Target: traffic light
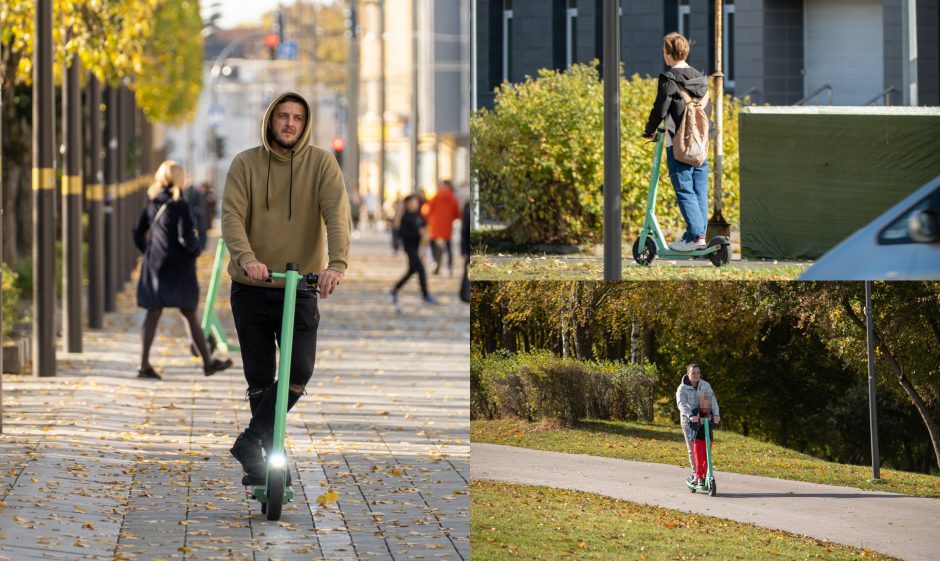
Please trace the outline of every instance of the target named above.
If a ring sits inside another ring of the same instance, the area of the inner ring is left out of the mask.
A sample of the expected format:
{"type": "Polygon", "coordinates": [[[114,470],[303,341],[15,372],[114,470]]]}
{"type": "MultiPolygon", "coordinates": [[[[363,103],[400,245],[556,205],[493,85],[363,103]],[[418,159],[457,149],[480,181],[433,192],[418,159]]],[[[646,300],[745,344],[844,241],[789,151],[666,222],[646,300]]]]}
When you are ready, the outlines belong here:
{"type": "Polygon", "coordinates": [[[275,33],[269,33],[265,38],[265,43],[269,49],[270,57],[271,60],[275,60],[277,47],[280,42],[279,36],[275,33]]]}
{"type": "Polygon", "coordinates": [[[341,169],[343,165],[343,154],[345,146],[345,142],[344,138],[338,136],[333,139],[332,144],[334,155],[341,169]]]}

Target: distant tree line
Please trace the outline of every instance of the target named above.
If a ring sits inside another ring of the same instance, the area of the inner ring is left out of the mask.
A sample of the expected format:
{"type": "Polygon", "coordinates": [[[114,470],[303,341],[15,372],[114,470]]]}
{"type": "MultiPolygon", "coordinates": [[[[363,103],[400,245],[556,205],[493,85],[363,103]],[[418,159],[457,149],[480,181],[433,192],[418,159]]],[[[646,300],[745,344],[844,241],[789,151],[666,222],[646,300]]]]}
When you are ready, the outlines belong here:
{"type": "MultiPolygon", "coordinates": [[[[862,464],[870,462],[864,283],[748,282],[529,282],[473,283],[471,349],[476,358],[496,353],[529,353],[546,350],[560,357],[654,365],[660,379],[655,392],[664,412],[676,416],[671,401],[686,364],[696,362],[715,388],[722,406],[722,419],[728,428],[832,461],[862,464]]],[[[909,471],[936,472],[940,463],[938,424],[940,413],[940,283],[874,283],[873,296],[880,447],[883,465],[909,471]]]]}

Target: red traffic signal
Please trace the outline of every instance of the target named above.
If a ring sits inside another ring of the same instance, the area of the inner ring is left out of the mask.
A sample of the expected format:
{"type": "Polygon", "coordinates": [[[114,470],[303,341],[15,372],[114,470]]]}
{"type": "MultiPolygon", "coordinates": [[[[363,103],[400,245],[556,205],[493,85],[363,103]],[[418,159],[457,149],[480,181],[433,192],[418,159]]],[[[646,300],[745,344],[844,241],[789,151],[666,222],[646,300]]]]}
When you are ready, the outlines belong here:
{"type": "Polygon", "coordinates": [[[269,33],[265,38],[265,44],[269,47],[273,48],[277,47],[280,41],[278,35],[274,33],[269,33]]]}
{"type": "Polygon", "coordinates": [[[332,147],[335,152],[341,152],[345,147],[345,140],[341,137],[335,137],[332,142],[332,147]]]}

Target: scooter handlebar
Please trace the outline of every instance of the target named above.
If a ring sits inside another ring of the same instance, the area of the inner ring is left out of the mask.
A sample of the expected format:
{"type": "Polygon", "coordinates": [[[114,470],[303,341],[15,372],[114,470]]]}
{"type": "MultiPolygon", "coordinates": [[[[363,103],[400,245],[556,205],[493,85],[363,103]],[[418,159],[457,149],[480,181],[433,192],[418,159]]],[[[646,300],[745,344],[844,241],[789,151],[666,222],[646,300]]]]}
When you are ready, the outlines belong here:
{"type": "MultiPolygon", "coordinates": [[[[319,275],[316,273],[308,273],[300,275],[300,282],[310,287],[314,287],[318,292],[318,285],[319,275]]],[[[270,271],[266,282],[273,282],[274,278],[280,279],[284,279],[287,277],[287,273],[270,271]]]]}

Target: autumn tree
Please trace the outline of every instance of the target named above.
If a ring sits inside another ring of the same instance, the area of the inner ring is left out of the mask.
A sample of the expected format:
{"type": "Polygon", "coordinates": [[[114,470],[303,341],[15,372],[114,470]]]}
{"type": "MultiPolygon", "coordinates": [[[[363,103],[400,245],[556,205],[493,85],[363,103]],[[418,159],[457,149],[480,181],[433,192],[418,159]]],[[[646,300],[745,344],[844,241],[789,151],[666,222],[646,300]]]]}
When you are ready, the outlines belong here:
{"type": "MultiPolygon", "coordinates": [[[[194,0],[56,0],[54,4],[53,47],[56,81],[61,80],[62,70],[74,57],[81,61],[82,67],[103,82],[112,85],[125,85],[134,91],[137,103],[151,121],[175,123],[191,117],[198,101],[202,77],[202,46],[199,2],[194,0]]],[[[3,97],[2,114],[4,176],[3,181],[4,207],[10,210],[6,216],[29,216],[29,180],[31,136],[31,80],[33,48],[34,4],[33,0],[5,0],[0,6],[0,93],[3,97]]],[[[14,261],[18,253],[16,245],[28,248],[30,224],[25,220],[6,220],[4,226],[4,259],[14,261]]]]}

